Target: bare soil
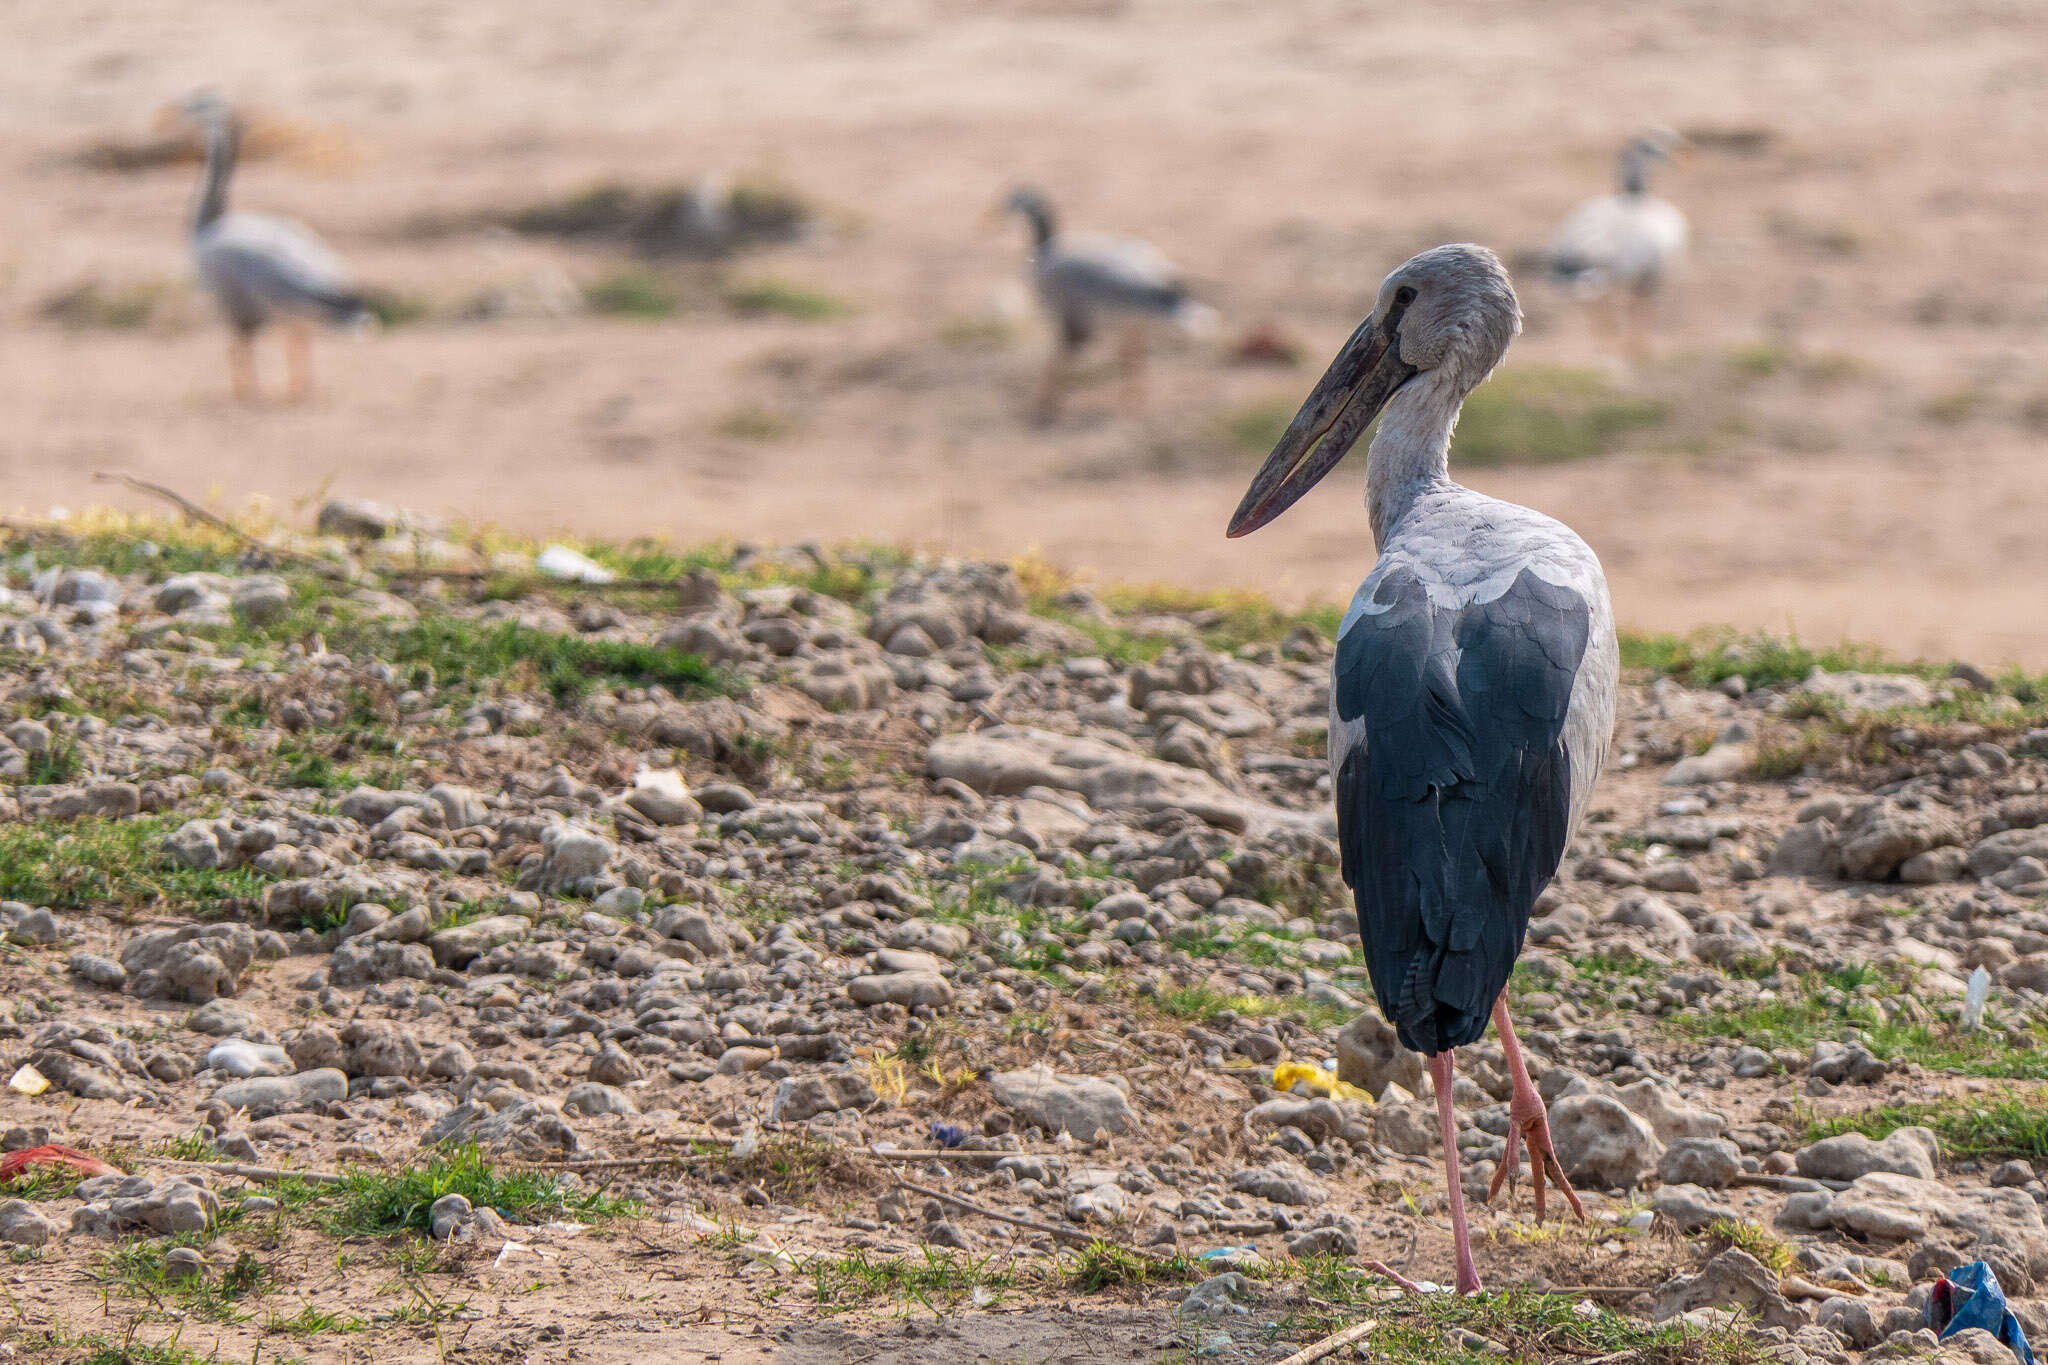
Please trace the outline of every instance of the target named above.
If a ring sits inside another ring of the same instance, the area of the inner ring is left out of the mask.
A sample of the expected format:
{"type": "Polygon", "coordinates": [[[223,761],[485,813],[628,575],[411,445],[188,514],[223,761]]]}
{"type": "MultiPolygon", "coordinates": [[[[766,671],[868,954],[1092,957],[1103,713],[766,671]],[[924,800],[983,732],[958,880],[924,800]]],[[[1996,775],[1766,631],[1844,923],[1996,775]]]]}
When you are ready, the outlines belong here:
{"type": "Polygon", "coordinates": [[[2048,268],[2039,251],[2046,12],[2023,3],[1880,4],[1795,12],[1756,0],[1659,7],[1513,1],[1420,9],[1081,0],[714,5],[538,4],[143,4],[38,6],[10,16],[0,186],[0,470],[12,509],[124,500],[89,475],[122,470],[239,506],[256,496],[290,508],[325,490],[393,499],[465,523],[631,537],[904,542],[968,554],[1042,553],[1111,578],[1257,586],[1291,597],[1345,597],[1371,558],[1353,467],[1257,541],[1226,545],[1219,530],[1257,453],[1221,434],[1233,413],[1296,400],[1388,268],[1422,245],[1465,237],[1520,252],[1605,181],[1617,141],[1652,120],[1704,135],[1660,186],[1692,216],[1698,249],[1661,318],[1655,359],[1630,372],[1541,281],[1523,280],[1529,324],[1511,365],[1603,367],[1672,405],[1672,419],[1595,462],[1476,472],[1475,484],[1564,517],[1603,554],[1625,623],[1664,630],[1714,623],[1875,640],[1905,652],[2047,666],[2048,553],[2036,490],[2048,268]],[[322,348],[316,401],[247,411],[229,401],[220,329],[181,280],[190,165],[116,173],[80,165],[79,152],[109,137],[143,137],[161,104],[203,84],[330,134],[315,153],[248,164],[238,202],[315,224],[370,280],[426,302],[430,320],[322,348]],[[626,264],[617,251],[416,225],[573,192],[602,179],[662,185],[706,173],[781,180],[824,206],[824,232],[726,266],[830,292],[854,311],[822,323],[737,318],[706,283],[673,320],[455,320],[474,295],[556,278],[587,284],[626,264]],[[1185,265],[1225,316],[1224,342],[1271,321],[1303,343],[1296,371],[1229,366],[1220,342],[1158,355],[1146,416],[1119,413],[1108,383],[1084,391],[1050,430],[1023,420],[1046,338],[1035,322],[1007,340],[985,324],[1019,313],[1021,232],[982,215],[1018,179],[1043,184],[1078,224],[1145,235],[1185,265]],[[42,305],[79,285],[167,291],[143,329],[64,328],[42,305]],[[1786,359],[1774,376],[1746,376],[1730,358],[1762,345],[1786,359]],[[765,409],[786,432],[766,440],[726,435],[765,409]]]}

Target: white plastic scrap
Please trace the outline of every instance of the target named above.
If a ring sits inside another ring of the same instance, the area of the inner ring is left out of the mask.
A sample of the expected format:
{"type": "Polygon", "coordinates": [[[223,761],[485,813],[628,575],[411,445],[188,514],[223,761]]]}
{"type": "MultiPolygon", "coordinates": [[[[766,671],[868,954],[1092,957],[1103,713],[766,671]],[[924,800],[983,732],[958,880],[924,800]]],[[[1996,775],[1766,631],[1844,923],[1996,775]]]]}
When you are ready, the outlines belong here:
{"type": "Polygon", "coordinates": [[[42,1094],[50,1088],[50,1082],[34,1066],[23,1064],[13,1075],[8,1084],[8,1088],[20,1094],[33,1097],[42,1094]]]}
{"type": "Polygon", "coordinates": [[[1970,977],[1959,1021],[1960,1028],[1966,1032],[1974,1032],[1980,1028],[1990,989],[1991,977],[1985,966],[1979,964],[1970,977]]]}
{"type": "Polygon", "coordinates": [[[587,583],[609,583],[615,579],[613,572],[572,548],[559,544],[548,544],[537,556],[535,563],[540,572],[552,577],[587,583]]]}

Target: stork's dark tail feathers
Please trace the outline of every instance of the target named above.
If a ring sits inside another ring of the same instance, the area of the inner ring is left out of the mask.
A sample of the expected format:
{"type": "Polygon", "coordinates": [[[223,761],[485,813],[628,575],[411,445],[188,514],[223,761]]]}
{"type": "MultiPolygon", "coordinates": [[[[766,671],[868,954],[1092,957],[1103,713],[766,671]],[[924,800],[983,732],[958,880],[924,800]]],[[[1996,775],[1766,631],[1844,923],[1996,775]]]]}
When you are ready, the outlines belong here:
{"type": "Polygon", "coordinates": [[[379,301],[377,296],[367,291],[353,290],[329,290],[310,294],[311,300],[327,320],[339,326],[350,328],[365,328],[375,325],[380,319],[379,301]]]}

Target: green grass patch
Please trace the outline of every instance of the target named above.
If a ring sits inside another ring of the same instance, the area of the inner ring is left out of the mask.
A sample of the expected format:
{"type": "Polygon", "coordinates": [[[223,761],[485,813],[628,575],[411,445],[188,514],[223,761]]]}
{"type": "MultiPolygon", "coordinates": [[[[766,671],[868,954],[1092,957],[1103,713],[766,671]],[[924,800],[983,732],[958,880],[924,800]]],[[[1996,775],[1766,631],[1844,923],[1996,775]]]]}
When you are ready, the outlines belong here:
{"type": "Polygon", "coordinates": [[[131,909],[154,903],[204,916],[256,903],[269,879],[253,868],[200,870],[173,866],[164,850],[164,837],[182,820],[177,817],[140,817],[125,820],[86,818],[68,822],[46,821],[0,826],[0,897],[58,910],[131,909]]]}
{"type": "Polygon", "coordinates": [[[724,292],[726,306],[741,317],[778,317],[807,322],[826,321],[852,313],[850,305],[833,295],[775,277],[764,276],[734,283],[724,292]]]}
{"type": "Polygon", "coordinates": [[[139,330],[149,324],[166,291],[162,283],[150,282],[104,287],[95,280],[50,295],[37,309],[41,317],[71,330],[139,330]]]}
{"type": "Polygon", "coordinates": [[[650,321],[667,319],[679,312],[683,302],[681,292],[665,275],[644,269],[626,269],[607,275],[586,286],[583,291],[585,305],[592,312],[607,316],[650,321]]]}
{"type": "Polygon", "coordinates": [[[1298,409],[1299,400],[1294,398],[1275,398],[1255,401],[1233,410],[1219,418],[1219,434],[1231,447],[1250,455],[1264,456],[1276,446],[1298,409]]]}
{"type": "Polygon", "coordinates": [[[320,1310],[307,1304],[296,1314],[285,1318],[272,1313],[264,1324],[264,1332],[296,1336],[309,1336],[352,1333],[365,1330],[367,1325],[363,1319],[329,1311],[320,1310]]]}
{"type": "Polygon", "coordinates": [[[1298,1017],[1305,1026],[1316,1029],[1341,1026],[1350,1022],[1355,1012],[1335,1004],[1302,998],[1225,993],[1203,984],[1168,989],[1160,993],[1154,1001],[1162,1012],[1172,1017],[1207,1022],[1228,1011],[1241,1018],[1298,1017]]]}
{"type": "Polygon", "coordinates": [[[146,1297],[157,1303],[174,1303],[185,1313],[205,1321],[236,1322],[246,1317],[236,1301],[265,1287],[272,1280],[269,1271],[249,1252],[244,1250],[230,1267],[216,1276],[209,1265],[207,1272],[176,1280],[170,1276],[167,1258],[171,1251],[185,1244],[181,1238],[171,1237],[130,1243],[105,1254],[101,1260],[105,1280],[122,1292],[146,1297]]]}
{"type": "Polygon", "coordinates": [[[1453,465],[1480,466],[1521,463],[1553,463],[1592,458],[1613,452],[1630,433],[1662,424],[1670,413],[1663,401],[1619,392],[1599,371],[1533,366],[1503,368],[1466,399],[1450,453],[1453,465]]]}
{"type": "MultiPolygon", "coordinates": [[[[72,1365],[218,1365],[219,1353],[203,1356],[177,1344],[176,1338],[166,1343],[149,1343],[134,1338],[132,1325],[130,1335],[119,1339],[102,1334],[92,1334],[77,1338],[45,1337],[53,1354],[49,1359],[62,1359],[72,1365]]],[[[31,1360],[45,1358],[36,1354],[37,1346],[32,1342],[23,1342],[31,1360]]]]}
{"type": "Polygon", "coordinates": [[[1769,379],[1784,371],[1792,358],[1784,346],[1766,342],[1739,346],[1729,351],[1726,358],[1729,370],[1739,376],[1751,379],[1769,379]]]}
{"type": "Polygon", "coordinates": [[[637,1212],[638,1202],[595,1191],[575,1191],[557,1177],[543,1172],[498,1169],[473,1144],[431,1159],[427,1164],[394,1171],[355,1170],[345,1173],[342,1183],[332,1189],[334,1207],[327,1214],[332,1231],[350,1235],[385,1235],[403,1232],[427,1233],[430,1229],[429,1209],[437,1200],[449,1194],[462,1194],[475,1207],[490,1206],[509,1219],[526,1222],[548,1219],[605,1220],[637,1212]]]}
{"type": "Polygon", "coordinates": [[[1943,1102],[1895,1105],[1810,1120],[1804,1141],[1810,1142],[1854,1131],[1879,1140],[1904,1127],[1920,1126],[1934,1131],[1948,1157],[1984,1160],[2020,1159],[2033,1161],[2048,1160],[2048,1094],[2014,1094],[1987,1101],[1969,1096],[1943,1102]]]}
{"type": "Polygon", "coordinates": [[[1817,668],[1825,672],[1877,672],[1904,673],[1931,678],[1941,676],[1946,670],[1928,663],[1893,660],[1877,647],[1849,642],[1816,648],[1801,643],[1796,635],[1742,634],[1726,629],[1701,631],[1686,636],[1622,632],[1620,639],[1621,666],[1669,676],[1690,687],[1707,687],[1739,674],[1753,689],[1803,680],[1817,668]]]}
{"type": "Polygon", "coordinates": [[[879,1299],[902,1299],[919,1304],[936,1315],[941,1309],[980,1291],[977,1306],[986,1307],[1017,1286],[1017,1273],[993,1253],[979,1258],[926,1248],[917,1256],[879,1256],[860,1250],[839,1258],[820,1257],[805,1265],[818,1306],[828,1311],[849,1309],[879,1299]]]}
{"type": "Polygon", "coordinates": [[[798,431],[801,425],[795,415],[785,410],[756,404],[748,404],[734,409],[719,420],[715,428],[717,434],[733,439],[757,442],[769,442],[784,439],[798,431]]]}
{"type": "Polygon", "coordinates": [[[1773,1359],[1769,1347],[1746,1328],[1698,1329],[1676,1322],[1655,1326],[1602,1309],[1589,1309],[1583,1299],[1518,1288],[1468,1297],[1445,1294],[1383,1296],[1386,1280],[1336,1257],[1280,1265],[1278,1272],[1309,1304],[1283,1324],[1291,1340],[1312,1339],[1370,1317],[1379,1324],[1366,1340],[1372,1359],[1403,1365],[1482,1365],[1492,1361],[1545,1362],[1599,1359],[1617,1365],[1764,1365],[1773,1359]]]}
{"type": "Polygon", "coordinates": [[[1731,1217],[1720,1217],[1709,1224],[1705,1233],[1707,1242],[1713,1253],[1731,1247],[1740,1249],[1780,1276],[1792,1269],[1793,1247],[1769,1230],[1753,1222],[1731,1217]]]}
{"type": "Polygon", "coordinates": [[[1833,973],[1800,975],[1772,998],[1739,1003],[1720,996],[1665,1017],[1659,1026],[1684,1037],[1724,1039],[1768,1050],[1787,1048],[1805,1050],[1822,1041],[1847,1041],[1853,1032],[1879,1059],[1914,1061],[1932,1071],[1988,1077],[2048,1080],[2048,1037],[2037,1032],[2035,1046],[2016,1049],[2003,1032],[1963,1033],[1947,1022],[1911,1018],[1917,1006],[1909,979],[1866,966],[1833,973]],[[1881,1012],[1880,999],[1892,1002],[1881,1012]]]}
{"type": "Polygon", "coordinates": [[[497,680],[522,690],[544,690],[559,704],[574,702],[594,686],[614,687],[660,685],[683,694],[729,694],[739,689],[735,678],[694,654],[654,644],[563,635],[530,629],[513,622],[483,622],[437,614],[395,630],[368,621],[327,631],[330,647],[357,654],[373,653],[395,664],[427,671],[443,687],[497,680]]]}

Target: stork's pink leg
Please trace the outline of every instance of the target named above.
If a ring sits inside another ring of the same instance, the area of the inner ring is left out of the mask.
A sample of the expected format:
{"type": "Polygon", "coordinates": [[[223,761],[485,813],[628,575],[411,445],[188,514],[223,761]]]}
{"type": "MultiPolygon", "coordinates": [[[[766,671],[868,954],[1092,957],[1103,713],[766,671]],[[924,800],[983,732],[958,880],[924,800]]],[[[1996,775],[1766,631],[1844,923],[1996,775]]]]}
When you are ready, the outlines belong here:
{"type": "Polygon", "coordinates": [[[1546,1174],[1565,1197],[1579,1222],[1586,1222],[1583,1205],[1569,1183],[1556,1156],[1547,1123],[1547,1111],[1529,1075],[1503,992],[1495,1007],[1493,1016],[1508,1066],[1513,1092],[1510,1107],[1510,1126],[1502,1159],[1489,1189],[1489,1200],[1498,1193],[1503,1183],[1511,1182],[1520,1162],[1519,1145],[1526,1141],[1529,1152],[1537,1221],[1541,1225],[1546,1211],[1544,1186],[1546,1174]]]}
{"type": "Polygon", "coordinates": [[[1466,1217],[1453,1099],[1454,1067],[1452,1051],[1447,1050],[1429,1057],[1429,1067],[1436,1093],[1456,1254],[1456,1289],[1461,1295],[1481,1292],[1481,1285],[1473,1260],[1466,1217]]]}

